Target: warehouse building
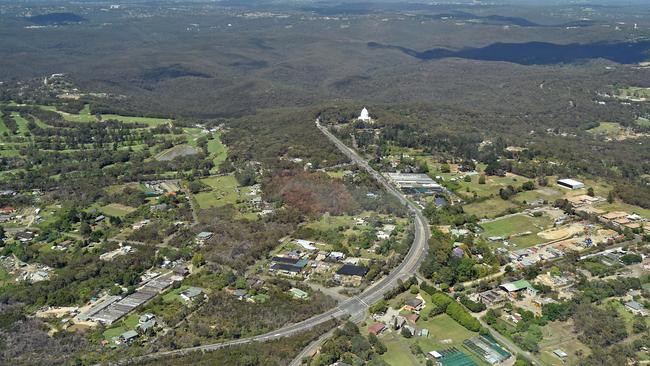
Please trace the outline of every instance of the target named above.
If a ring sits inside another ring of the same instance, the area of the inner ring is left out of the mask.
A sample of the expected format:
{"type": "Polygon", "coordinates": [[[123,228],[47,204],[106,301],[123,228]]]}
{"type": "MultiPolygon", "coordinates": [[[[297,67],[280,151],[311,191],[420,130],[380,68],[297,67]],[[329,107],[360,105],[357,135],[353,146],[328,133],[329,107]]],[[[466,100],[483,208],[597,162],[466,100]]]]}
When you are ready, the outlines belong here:
{"type": "Polygon", "coordinates": [[[571,189],[573,190],[583,188],[585,187],[584,183],[581,182],[576,180],[570,179],[566,178],[568,179],[559,179],[557,182],[558,185],[562,187],[571,189]]]}

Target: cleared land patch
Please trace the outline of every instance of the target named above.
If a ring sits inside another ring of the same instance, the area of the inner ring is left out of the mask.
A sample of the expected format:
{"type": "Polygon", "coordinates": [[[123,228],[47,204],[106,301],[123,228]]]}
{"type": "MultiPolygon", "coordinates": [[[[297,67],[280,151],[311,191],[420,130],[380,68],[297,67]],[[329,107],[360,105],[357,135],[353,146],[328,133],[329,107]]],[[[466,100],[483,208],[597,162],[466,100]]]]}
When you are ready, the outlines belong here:
{"type": "Polygon", "coordinates": [[[178,145],[163,151],[156,155],[155,159],[159,161],[170,161],[176,158],[181,157],[189,156],[198,154],[198,149],[189,145],[183,145],[178,145]]]}

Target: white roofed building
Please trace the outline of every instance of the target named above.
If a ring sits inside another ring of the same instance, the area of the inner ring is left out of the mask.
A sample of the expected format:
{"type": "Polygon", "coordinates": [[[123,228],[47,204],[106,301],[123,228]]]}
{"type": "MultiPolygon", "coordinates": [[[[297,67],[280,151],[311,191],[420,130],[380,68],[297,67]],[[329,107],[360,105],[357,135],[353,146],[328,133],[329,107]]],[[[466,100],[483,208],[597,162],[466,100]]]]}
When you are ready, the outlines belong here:
{"type": "Polygon", "coordinates": [[[364,107],[361,112],[360,115],[357,119],[358,120],[366,122],[372,122],[372,118],[369,115],[368,109],[364,107]]]}

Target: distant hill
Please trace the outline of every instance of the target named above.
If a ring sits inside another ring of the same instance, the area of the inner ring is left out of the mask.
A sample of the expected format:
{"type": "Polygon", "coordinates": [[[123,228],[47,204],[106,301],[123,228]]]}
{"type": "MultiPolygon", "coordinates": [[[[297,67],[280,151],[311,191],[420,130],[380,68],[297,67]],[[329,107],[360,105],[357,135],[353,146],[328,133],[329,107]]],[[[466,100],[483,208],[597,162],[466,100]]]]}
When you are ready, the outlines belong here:
{"type": "Polygon", "coordinates": [[[28,20],[33,23],[39,25],[51,25],[66,24],[83,22],[88,20],[84,18],[73,13],[64,12],[60,13],[51,13],[27,17],[28,20]]]}

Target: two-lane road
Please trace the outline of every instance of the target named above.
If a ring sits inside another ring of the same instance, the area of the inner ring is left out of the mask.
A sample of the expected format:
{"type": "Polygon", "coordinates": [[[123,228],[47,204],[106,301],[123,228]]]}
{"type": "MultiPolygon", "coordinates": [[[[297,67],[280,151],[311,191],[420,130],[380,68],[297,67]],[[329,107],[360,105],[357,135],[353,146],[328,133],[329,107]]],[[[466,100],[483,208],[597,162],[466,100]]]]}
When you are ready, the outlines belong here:
{"type": "Polygon", "coordinates": [[[200,351],[210,351],[233,346],[257,342],[265,342],[290,336],[313,329],[314,327],[332,319],[339,319],[349,316],[354,320],[362,319],[369,306],[383,298],[383,295],[396,286],[399,280],[404,280],[416,274],[421,262],[425,258],[427,250],[427,242],[430,234],[427,222],[417,206],[412,203],[399,191],[390,185],[388,181],[355,152],[349,148],[316,121],[316,125],[323,134],[331,141],[352,161],[372,175],[389,193],[399,199],[401,203],[408,207],[414,215],[415,232],[414,241],[402,262],[387,275],[370,286],[362,293],[341,303],[336,307],[326,312],[297,323],[285,326],[272,332],[256,336],[212,344],[154,353],[122,361],[120,364],[125,364],[200,351]]]}

